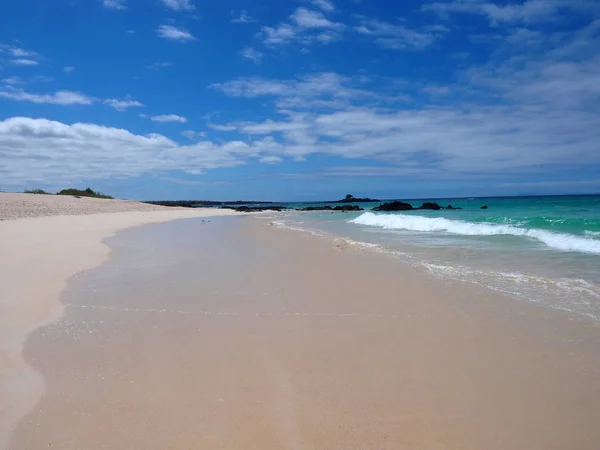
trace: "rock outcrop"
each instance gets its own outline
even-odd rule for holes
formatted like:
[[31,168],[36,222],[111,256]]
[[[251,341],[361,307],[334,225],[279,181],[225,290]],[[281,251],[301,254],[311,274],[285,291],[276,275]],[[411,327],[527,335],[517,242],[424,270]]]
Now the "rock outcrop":
[[394,201],[392,202],[384,203],[377,207],[373,208],[373,211],[387,211],[385,212],[394,211],[407,211],[415,209],[408,203],[403,202],[399,201]]
[[329,205],[325,206],[319,206],[315,207],[311,206],[306,208],[296,209],[299,211],[340,211],[344,212],[353,211],[363,211],[363,209],[357,205],[351,205],[337,206],[333,207]]

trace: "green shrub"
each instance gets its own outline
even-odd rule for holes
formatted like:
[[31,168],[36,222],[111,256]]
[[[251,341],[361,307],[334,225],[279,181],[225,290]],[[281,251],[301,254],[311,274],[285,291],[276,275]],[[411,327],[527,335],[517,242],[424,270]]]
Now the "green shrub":
[[25,190],[24,193],[33,194],[51,195],[51,193],[47,192],[42,189],[33,189],[29,190]]
[[113,199],[113,197],[97,192],[93,191],[89,186],[86,190],[73,189],[75,188],[64,189],[58,192],[57,195],[69,195],[73,196],[98,198],[109,199]]

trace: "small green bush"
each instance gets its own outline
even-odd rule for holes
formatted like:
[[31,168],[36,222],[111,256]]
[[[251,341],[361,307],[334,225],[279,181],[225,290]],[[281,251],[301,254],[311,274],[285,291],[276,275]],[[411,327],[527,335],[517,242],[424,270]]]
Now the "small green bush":
[[52,195],[50,194],[52,193],[47,192],[42,189],[33,189],[29,190],[25,190],[24,193],[31,194]]
[[109,199],[113,199],[113,197],[97,192],[93,191],[89,186],[86,190],[73,189],[75,188],[64,189],[58,192],[57,195],[69,195],[74,196],[98,198]]

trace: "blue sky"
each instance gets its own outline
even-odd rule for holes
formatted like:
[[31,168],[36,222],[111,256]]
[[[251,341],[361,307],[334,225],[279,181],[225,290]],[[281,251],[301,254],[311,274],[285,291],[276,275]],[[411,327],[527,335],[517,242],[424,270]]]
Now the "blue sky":
[[593,0],[529,0],[518,2],[483,0],[418,1],[360,0],[219,1],[181,0],[23,0],[0,3],[0,190],[15,191],[36,187],[54,190],[69,186],[92,187],[126,199],[243,199],[302,200],[336,198],[347,193],[391,198],[600,192],[600,2]]

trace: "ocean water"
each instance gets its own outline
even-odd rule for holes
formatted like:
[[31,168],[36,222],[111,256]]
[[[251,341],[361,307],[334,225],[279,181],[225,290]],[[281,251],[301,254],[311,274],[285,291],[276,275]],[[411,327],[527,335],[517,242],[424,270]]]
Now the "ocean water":
[[[480,285],[525,301],[586,316],[600,322],[600,196],[548,196],[533,197],[434,199],[404,200],[416,207],[425,201],[433,201],[445,206],[450,204],[463,210],[419,211],[389,213],[368,211],[379,204],[361,204],[367,211],[346,214],[326,212],[287,212],[273,216],[274,223],[280,226],[335,237],[346,238],[348,242],[369,247],[374,250],[393,254],[407,263],[419,266],[437,276]],[[480,209],[485,204],[489,209]]]

